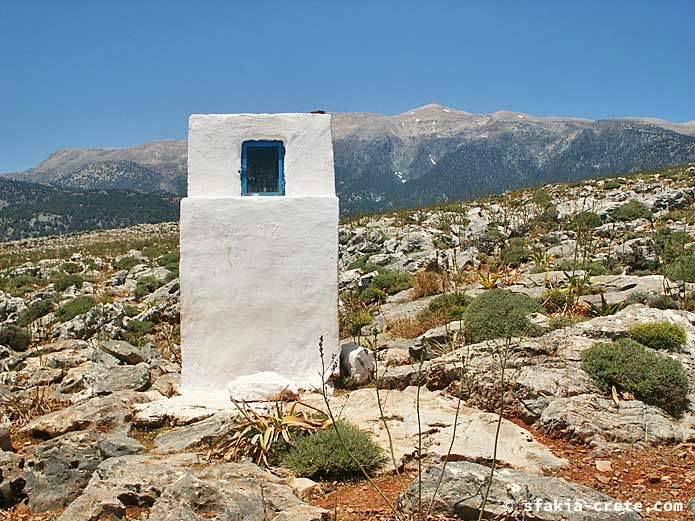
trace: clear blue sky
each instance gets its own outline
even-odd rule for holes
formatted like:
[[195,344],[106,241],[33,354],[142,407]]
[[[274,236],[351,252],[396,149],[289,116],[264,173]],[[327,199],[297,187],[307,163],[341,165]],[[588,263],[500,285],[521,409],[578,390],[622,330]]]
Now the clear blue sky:
[[394,114],[431,102],[479,113],[508,109],[542,115],[582,116],[594,119],[627,115],[659,117],[675,121],[695,120],[695,2],[690,0],[512,1],[325,1],[139,0],[2,0],[0,6],[0,172],[30,168],[57,148],[91,146],[125,146],[156,139],[184,137],[190,112],[303,111],[320,108],[330,111],[369,111]]

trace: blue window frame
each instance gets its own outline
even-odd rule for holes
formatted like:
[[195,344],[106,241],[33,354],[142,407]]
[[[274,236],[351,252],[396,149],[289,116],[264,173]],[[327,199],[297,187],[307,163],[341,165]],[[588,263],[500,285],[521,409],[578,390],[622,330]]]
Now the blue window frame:
[[285,195],[284,164],[284,157],[285,149],[282,141],[264,140],[254,140],[242,142],[241,171],[241,177],[242,195],[279,196]]

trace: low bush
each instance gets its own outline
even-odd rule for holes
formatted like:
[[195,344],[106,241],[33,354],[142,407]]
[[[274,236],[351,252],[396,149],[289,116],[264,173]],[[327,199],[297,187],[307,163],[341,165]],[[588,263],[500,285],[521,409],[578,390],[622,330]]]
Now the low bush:
[[647,347],[658,350],[679,351],[686,345],[687,339],[685,329],[679,325],[666,322],[655,322],[635,325],[628,330],[628,336],[632,339]]
[[154,326],[150,321],[130,320],[125,328],[125,334],[124,336],[126,341],[134,345],[140,345],[142,337],[153,332]]
[[17,319],[17,325],[25,327],[41,317],[43,317],[52,311],[54,307],[54,302],[49,299],[42,299],[31,305],[20,313]]
[[31,275],[25,274],[9,278],[7,288],[12,296],[22,296],[34,290],[38,284],[38,279]]
[[159,280],[153,276],[141,276],[137,281],[134,293],[135,298],[139,300],[145,296],[150,294],[161,286],[161,284]]
[[8,347],[15,351],[21,352],[27,349],[31,342],[30,336],[26,330],[16,325],[10,325],[0,330],[0,344]]
[[533,333],[528,315],[543,310],[538,302],[524,294],[501,289],[490,289],[475,298],[468,306],[463,317],[467,333],[473,342],[518,336],[528,333]]
[[341,323],[343,336],[359,336],[363,327],[364,327],[372,323],[373,317],[367,310],[354,310],[343,315]]
[[502,264],[515,268],[530,260],[531,251],[522,246],[512,246],[502,250],[501,257]]
[[557,313],[564,312],[570,302],[569,292],[556,288],[547,290],[540,298],[540,302],[544,309],[549,313]]
[[445,319],[450,321],[462,319],[466,308],[471,302],[471,298],[462,292],[454,292],[441,295],[435,298],[429,303],[428,308],[431,312],[441,315]]
[[64,273],[60,273],[55,275],[52,279],[54,286],[55,291],[63,292],[68,288],[73,286],[78,289],[81,288],[83,282],[83,278],[79,275]]
[[567,227],[572,230],[579,232],[585,232],[593,229],[601,225],[602,221],[600,216],[594,212],[584,211],[585,212],[580,212],[571,217]]
[[650,219],[653,217],[652,213],[646,205],[638,200],[633,199],[615,209],[611,213],[612,218],[619,221],[632,221],[638,219]]
[[670,280],[681,280],[687,282],[695,282],[695,255],[684,255],[679,257],[664,267],[664,273]]
[[158,265],[163,267],[170,271],[178,276],[179,270],[179,266],[180,256],[178,252],[170,252],[159,257],[157,260]]
[[605,190],[611,190],[621,188],[622,184],[616,181],[612,180],[606,180],[608,181],[604,181],[603,188]]
[[117,261],[113,265],[115,269],[120,270],[128,270],[132,269],[136,265],[141,263],[141,260],[135,257],[131,256],[126,256],[121,258]]
[[599,343],[584,351],[581,356],[581,366],[592,378],[598,387],[608,393],[614,385],[617,390],[629,392],[645,403],[657,406],[676,417],[686,409],[688,402],[689,384],[687,375],[681,363],[667,356],[657,354],[631,339],[620,339],[611,343]]
[[685,246],[693,240],[690,237],[686,232],[673,230],[668,227],[663,227],[658,229],[654,235],[654,241],[657,253],[662,257],[664,263],[670,263],[685,254]]
[[[325,480],[343,480],[362,477],[360,468],[350,455],[357,459],[367,473],[371,474],[383,467],[386,462],[384,451],[375,443],[371,439],[369,434],[344,421],[338,421],[335,427],[331,427],[303,436],[296,440],[295,446],[289,448],[280,458],[281,464],[289,469],[297,476]],[[336,432],[336,427],[340,434],[347,451],[341,443]]]
[[412,286],[409,277],[405,275],[389,269],[379,268],[379,273],[372,281],[370,285],[379,289],[392,295],[408,288]]
[[85,313],[92,309],[97,304],[94,298],[87,296],[81,296],[71,300],[60,307],[55,311],[54,316],[61,322],[66,322],[77,316]]
[[66,262],[62,264],[60,269],[64,272],[70,274],[76,274],[81,272],[83,268],[80,264],[73,262]]

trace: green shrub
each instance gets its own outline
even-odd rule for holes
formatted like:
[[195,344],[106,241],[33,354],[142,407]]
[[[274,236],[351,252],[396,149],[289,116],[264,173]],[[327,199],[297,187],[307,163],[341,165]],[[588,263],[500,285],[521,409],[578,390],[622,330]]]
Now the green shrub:
[[52,278],[55,290],[61,292],[65,291],[69,287],[73,286],[78,289],[82,287],[83,279],[81,276],[73,274],[59,273]]
[[584,211],[576,214],[572,217],[568,225],[569,229],[579,232],[586,232],[602,225],[602,221],[600,216],[594,212]]
[[83,267],[79,264],[74,262],[66,262],[61,265],[61,270],[69,274],[76,274],[81,272]]
[[681,280],[687,282],[695,282],[695,256],[691,255],[683,255],[678,258],[664,267],[664,273],[670,280]]
[[531,201],[540,207],[545,207],[549,205],[553,202],[552,196],[546,191],[541,189],[534,191]]
[[343,332],[351,336],[356,336],[360,335],[361,329],[371,323],[373,319],[372,315],[367,310],[355,310],[347,313],[343,318],[342,324],[343,326]]
[[471,300],[464,292],[457,292],[455,293],[449,293],[440,295],[436,297],[429,303],[428,308],[431,312],[445,317],[448,321],[462,319],[466,308],[470,304]]
[[[386,461],[384,451],[370,439],[369,434],[344,421],[338,421],[335,428],[331,427],[300,438],[296,440],[296,445],[283,454],[280,459],[282,465],[288,468],[297,476],[313,479],[334,480],[343,480],[362,476],[359,467],[353,460],[350,455],[357,459],[368,474],[372,473],[383,467]],[[341,443],[336,432],[336,427],[347,450],[347,452]]]
[[360,292],[359,298],[364,302],[369,303],[379,302],[382,303],[386,300],[387,294],[383,291],[371,285],[366,288]]
[[581,356],[581,366],[592,378],[598,387],[607,392],[614,386],[619,390],[629,392],[645,403],[657,406],[675,416],[680,415],[687,406],[687,397],[689,390],[688,377],[681,363],[667,356],[659,355],[630,339],[620,339],[611,343],[599,343],[584,351]]
[[134,294],[135,298],[139,300],[140,299],[158,289],[161,285],[160,281],[156,277],[152,276],[141,276],[137,281]]
[[653,216],[648,207],[643,203],[637,200],[633,199],[628,202],[615,209],[610,213],[613,219],[620,221],[631,221],[642,218],[647,219],[651,219]]
[[49,299],[43,299],[36,302],[21,312],[17,319],[17,325],[22,326],[27,326],[36,320],[46,315],[52,311],[54,307],[54,302]]
[[125,304],[123,307],[125,315],[131,318],[138,315],[140,311],[139,309],[136,305],[130,304]]
[[437,249],[444,250],[449,249],[454,247],[455,243],[454,238],[449,234],[437,234],[433,239],[433,246]]
[[96,302],[94,298],[87,296],[81,296],[71,300],[56,310],[54,315],[59,321],[64,322],[68,321],[77,316],[86,313],[96,305]]
[[125,329],[125,340],[134,345],[139,345],[142,337],[153,332],[154,326],[150,321],[132,320],[128,322],[128,323]]
[[37,278],[31,275],[25,274],[10,278],[7,287],[10,293],[14,296],[22,296],[34,290],[38,284]]
[[367,265],[368,261],[370,257],[369,255],[365,255],[358,258],[347,266],[348,271],[349,270],[356,269],[364,270],[364,269]]
[[685,329],[679,325],[666,322],[652,322],[633,326],[629,329],[628,334],[630,338],[649,348],[676,351],[680,350],[685,346],[687,339]]
[[125,256],[120,259],[113,265],[115,269],[120,270],[130,270],[135,266],[141,263],[141,260],[135,257],[131,256]]
[[603,188],[605,190],[619,189],[622,185],[621,183],[611,180],[606,180],[608,181],[604,181]]
[[691,242],[690,236],[685,231],[675,231],[668,227],[663,227],[658,229],[654,235],[654,240],[657,252],[663,259],[664,263],[670,263],[685,254],[685,245]]
[[395,271],[382,268],[379,268],[379,273],[372,281],[370,285],[388,293],[392,295],[408,288],[412,286],[409,277]]
[[524,247],[515,245],[504,249],[501,254],[502,264],[515,268],[528,261],[530,258],[531,251]]
[[668,295],[659,295],[657,296],[653,296],[648,299],[647,304],[650,307],[663,310],[672,309],[679,309],[678,302],[672,297]]
[[464,320],[467,333],[474,342],[517,336],[527,333],[533,333],[528,318],[530,314],[541,311],[541,307],[538,302],[524,294],[498,289],[489,289],[474,299],[467,308],[464,314]]
[[540,301],[544,309],[549,313],[554,313],[563,312],[570,301],[568,292],[560,289],[548,289],[541,298],[540,296]]
[[26,330],[16,325],[10,325],[0,330],[0,345],[4,345],[12,349],[12,350],[21,352],[27,349],[31,342],[30,336]]
[[569,272],[581,270],[592,276],[605,275],[609,273],[609,271],[605,265],[600,261],[583,262],[579,259],[576,263],[570,259],[565,259],[556,263],[555,270]]
[[171,252],[161,256],[157,260],[158,265],[163,267],[170,271],[178,276],[179,270],[179,266],[180,256],[178,252]]

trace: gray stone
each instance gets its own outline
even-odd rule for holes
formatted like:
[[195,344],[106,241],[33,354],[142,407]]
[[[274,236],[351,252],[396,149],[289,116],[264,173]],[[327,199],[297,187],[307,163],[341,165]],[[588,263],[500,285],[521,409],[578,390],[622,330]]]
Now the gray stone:
[[98,348],[113,356],[125,364],[132,365],[138,364],[147,360],[145,353],[141,347],[137,347],[121,340],[113,340],[106,342],[102,342]]
[[122,516],[126,506],[150,507],[148,519],[152,521],[176,521],[201,519],[255,521],[267,518],[297,521],[321,520],[328,519],[326,510],[304,504],[280,479],[254,465],[229,463],[200,465],[201,461],[193,455],[182,454],[163,457],[154,455],[111,458],[100,465],[86,489],[59,517],[59,521],[98,521],[104,515]]
[[148,388],[150,383],[149,369],[147,364],[141,363],[134,366],[117,366],[110,369],[105,374],[96,384],[94,388],[95,394],[100,395],[130,390],[133,391],[142,391]]
[[34,419],[21,428],[20,432],[39,439],[53,438],[69,432],[93,429],[126,431],[132,418],[134,404],[150,401],[146,394],[126,391],[113,395],[93,398],[84,402],[65,408]]
[[11,452],[2,451],[0,454],[0,508],[7,508],[17,503],[24,497],[23,492],[25,481],[22,473],[22,469],[24,462],[23,458]]
[[694,512],[695,514],[695,496],[694,498],[690,500],[686,507],[686,511],[689,512]]
[[26,452],[24,479],[26,480],[25,491],[29,498],[29,506],[35,513],[64,507],[77,497],[86,486],[96,468],[103,459],[117,455],[128,455],[142,451],[143,447],[134,440],[127,441],[125,436],[115,436],[94,431],[83,431],[70,433],[28,448]]
[[[574,521],[615,520],[636,521],[642,518],[635,512],[608,512],[595,505],[600,504],[617,504],[618,500],[582,485],[567,482],[562,479],[527,475],[515,470],[502,468],[494,471],[489,496],[484,510],[486,519],[505,518],[505,514],[512,513],[529,520],[544,521],[570,519]],[[447,515],[454,515],[461,519],[477,520],[490,474],[490,467],[466,461],[454,461],[447,464],[439,491],[434,502],[434,512]],[[422,477],[422,488],[423,504],[428,506],[441,474],[441,465],[426,470]],[[416,510],[418,502],[418,480],[416,479],[407,492],[399,497],[399,504],[411,511]],[[556,503],[561,507],[549,512],[543,505]],[[577,502],[581,505],[581,511],[571,510]],[[542,507],[536,507],[537,500]]]
[[222,412],[192,424],[176,428],[159,434],[155,440],[155,451],[159,453],[172,453],[179,452],[203,446],[213,441],[230,428],[233,423],[233,419],[231,414]]

